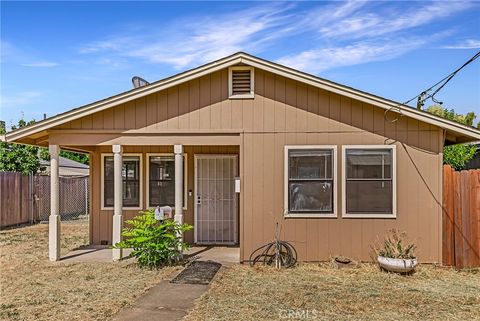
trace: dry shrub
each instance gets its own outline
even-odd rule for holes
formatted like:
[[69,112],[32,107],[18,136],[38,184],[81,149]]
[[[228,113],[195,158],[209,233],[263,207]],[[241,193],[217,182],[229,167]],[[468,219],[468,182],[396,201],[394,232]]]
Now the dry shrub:
[[415,259],[416,257],[414,253],[416,249],[416,244],[407,242],[407,236],[406,232],[401,232],[396,229],[390,229],[387,233],[383,242],[383,245],[378,245],[382,243],[377,239],[377,242],[372,246],[374,253],[378,256],[382,256],[387,258],[406,259]]

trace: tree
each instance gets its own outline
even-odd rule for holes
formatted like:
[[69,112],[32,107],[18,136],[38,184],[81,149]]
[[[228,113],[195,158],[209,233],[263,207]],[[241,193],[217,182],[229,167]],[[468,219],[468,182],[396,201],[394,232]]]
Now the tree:
[[[4,171],[19,172],[25,175],[32,173],[35,174],[40,168],[40,159],[49,160],[50,158],[48,151],[48,149],[34,146],[17,144],[13,143],[0,142],[0,171]],[[61,151],[60,156],[88,165],[89,161],[88,155],[79,153],[65,151]],[[20,118],[18,125],[12,126],[12,130],[26,126],[35,123],[35,119],[28,122]],[[6,133],[5,123],[0,121],[0,136]]]
[[[444,147],[443,163],[452,166],[455,170],[459,170],[463,169],[466,164],[469,160],[473,158],[476,152],[476,146],[469,144],[458,144]],[[454,110],[452,109],[449,110],[441,106],[437,105],[429,106],[426,111],[441,117],[461,123],[469,126],[473,126],[476,116],[474,112],[470,112],[465,115],[460,114],[456,114]],[[477,128],[480,128],[480,121],[477,125]]]
[[[0,142],[0,171],[8,171],[19,172],[25,175],[37,172],[40,166],[38,155],[38,147],[18,144],[12,144],[4,142]],[[17,126],[12,126],[12,130],[26,126],[34,122],[34,121],[27,122],[21,118]],[[0,121],[0,136],[6,133],[5,123]]]

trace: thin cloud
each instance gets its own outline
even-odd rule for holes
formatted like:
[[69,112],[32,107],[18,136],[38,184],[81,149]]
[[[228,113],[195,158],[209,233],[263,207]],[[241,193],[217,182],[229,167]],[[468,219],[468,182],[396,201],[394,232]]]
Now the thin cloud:
[[286,13],[290,6],[274,4],[276,5],[262,6],[239,12],[218,17],[209,16],[195,19],[195,22],[182,22],[169,27],[163,32],[156,32],[141,36],[125,35],[113,37],[88,44],[81,49],[80,53],[95,53],[108,52],[125,57],[138,58],[153,63],[163,63],[172,65],[178,69],[196,64],[214,60],[240,50],[256,51],[264,45],[266,38],[270,41],[281,36],[282,32],[275,33],[289,21],[290,15]]
[[444,49],[479,49],[480,47],[480,40],[474,39],[468,39],[466,40],[461,42],[454,45],[449,45],[441,47]]
[[329,37],[346,37],[350,38],[373,37],[389,34],[425,25],[442,18],[450,16],[456,13],[470,8],[473,4],[466,2],[442,1],[437,2],[428,2],[425,6],[406,9],[400,7],[395,10],[385,11],[379,10],[378,12],[368,11],[363,7],[355,8],[355,12],[353,12],[347,17],[341,19],[334,24],[330,24],[321,28],[319,32],[324,36]]
[[362,64],[375,61],[382,61],[392,59],[419,48],[426,44],[428,41],[417,38],[406,38],[404,39],[395,39],[395,41],[369,42],[360,42],[349,45],[314,49],[301,52],[297,54],[283,57],[277,60],[278,63],[289,66],[293,68],[306,71],[312,73],[318,73],[328,69],[347,66]]
[[24,91],[20,92],[10,95],[4,95],[0,96],[0,108],[15,108],[21,106],[28,105],[38,101],[39,98],[43,96],[43,93],[38,91]]
[[[177,69],[182,69],[214,60],[238,51],[246,51],[255,54],[267,51],[280,42],[287,43],[297,37],[306,36],[313,39],[308,50],[301,48],[291,48],[292,54],[282,57],[278,61],[297,68],[317,72],[336,67],[395,58],[433,41],[432,35],[423,33],[421,37],[413,38],[411,29],[425,26],[469,8],[473,4],[466,2],[429,2],[421,7],[401,5],[393,6],[381,6],[377,3],[354,1],[321,4],[307,11],[297,10],[297,4],[278,4],[258,5],[245,10],[232,13],[191,17],[185,17],[168,26],[146,28],[142,30],[136,29],[130,33],[109,36],[104,39],[86,44],[80,48],[80,53],[98,56],[98,60],[113,59],[136,59],[149,63],[170,65]],[[401,39],[412,40],[411,44]]]
[[26,67],[38,67],[43,68],[48,67],[55,67],[59,65],[58,63],[45,61],[41,61],[37,62],[27,63],[22,63],[19,65]]

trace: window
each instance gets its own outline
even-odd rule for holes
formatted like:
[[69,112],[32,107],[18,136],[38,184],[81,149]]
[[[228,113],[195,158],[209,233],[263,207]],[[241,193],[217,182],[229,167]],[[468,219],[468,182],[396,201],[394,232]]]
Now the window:
[[[165,206],[175,206],[175,159],[174,154],[147,154],[147,201],[148,207]],[[186,155],[184,155],[184,179],[183,183],[184,187],[184,193],[183,206],[186,210],[187,198],[187,193],[186,189],[187,185],[186,159]]]
[[235,67],[229,67],[229,99],[243,99],[254,98],[254,68],[246,66],[239,66]]
[[285,208],[286,216],[291,217],[336,217],[336,164],[336,146],[285,146]]
[[[123,208],[136,209],[141,209],[141,155],[135,154],[124,154],[122,158],[123,162],[122,170],[123,186]],[[102,169],[103,173],[102,178],[102,189],[103,209],[113,208],[114,204],[114,163],[113,156],[104,154],[102,157]]]
[[396,216],[395,146],[381,146],[344,146],[343,151],[344,164],[343,211],[345,217],[382,217],[387,218]]

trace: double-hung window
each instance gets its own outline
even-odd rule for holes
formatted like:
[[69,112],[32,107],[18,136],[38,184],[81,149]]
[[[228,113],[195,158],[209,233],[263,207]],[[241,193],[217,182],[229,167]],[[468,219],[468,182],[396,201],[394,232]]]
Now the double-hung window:
[[336,217],[336,146],[285,146],[285,215],[289,217]]
[[[140,209],[141,205],[141,155],[135,154],[124,154],[122,158],[123,162],[122,169],[123,195],[123,208]],[[106,209],[114,207],[114,163],[113,156],[104,154],[102,157],[102,173],[103,171],[102,180],[102,208]]]
[[375,146],[343,146],[343,158],[344,162],[343,171],[343,217],[373,217],[394,218],[396,215],[396,193],[395,146],[373,145]]
[[[147,154],[147,207],[166,206],[175,206],[175,159],[174,154]],[[186,185],[187,178],[186,167],[186,158],[184,154],[184,173],[183,188],[184,192],[183,207],[186,208]]]

